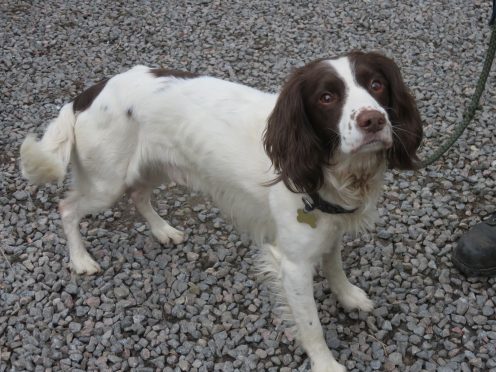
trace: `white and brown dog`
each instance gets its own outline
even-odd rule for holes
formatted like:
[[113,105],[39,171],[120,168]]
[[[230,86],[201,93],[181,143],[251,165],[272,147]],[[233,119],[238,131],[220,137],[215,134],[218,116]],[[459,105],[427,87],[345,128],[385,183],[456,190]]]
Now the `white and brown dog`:
[[172,227],[155,212],[150,203],[150,195],[153,188],[169,179],[202,191],[211,196],[217,204],[258,242],[265,256],[264,267],[276,277],[297,327],[299,340],[311,359],[313,371],[343,371],[344,367],[335,360],[325,341],[313,295],[313,276],[316,265],[320,264],[334,293],[345,308],[372,309],[373,303],[363,291],[349,282],[342,268],[341,241],[343,233],[370,227],[376,215],[376,206],[386,168],[414,169],[418,161],[416,154],[422,135],[421,121],[414,100],[402,80],[399,69],[393,61],[377,53],[352,52],[345,56],[314,61],[293,72],[279,94],[269,94],[243,85],[188,73],[139,66],[93,86],[62,108],[58,117],[48,127],[41,141],[37,142],[32,135],[27,137],[21,147],[21,163],[23,175],[33,183],[41,184],[63,179],[70,161],[73,169],[73,189],[60,205],[64,231],[67,237],[72,268],[78,274],[93,274],[99,271],[99,266],[86,251],[79,230],[79,221],[86,215],[109,207],[125,192],[129,192],[139,211],[149,223],[153,234],[160,242],[180,244],[184,238],[183,233]]

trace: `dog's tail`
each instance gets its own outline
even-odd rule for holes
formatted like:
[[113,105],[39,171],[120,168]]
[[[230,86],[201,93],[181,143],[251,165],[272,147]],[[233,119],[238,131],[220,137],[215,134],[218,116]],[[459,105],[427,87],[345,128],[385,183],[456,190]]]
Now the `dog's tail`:
[[76,119],[72,107],[72,102],[63,106],[58,117],[49,124],[41,140],[37,142],[35,134],[28,134],[21,146],[20,150],[21,160],[21,170],[24,177],[34,184],[41,184],[63,180],[71,155],[72,148],[74,143],[74,126]]

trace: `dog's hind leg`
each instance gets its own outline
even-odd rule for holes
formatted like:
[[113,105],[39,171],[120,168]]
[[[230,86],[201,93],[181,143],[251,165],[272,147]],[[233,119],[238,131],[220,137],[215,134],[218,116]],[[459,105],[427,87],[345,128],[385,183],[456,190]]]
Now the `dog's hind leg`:
[[66,198],[60,202],[59,207],[61,215],[63,227],[67,238],[70,258],[70,263],[72,270],[78,274],[86,274],[91,275],[101,270],[100,268],[87,251],[81,238],[79,227],[80,220],[86,215],[98,212],[112,205],[115,201],[124,191],[123,187],[112,185],[111,190],[101,191],[98,192],[96,187],[83,191],[79,187],[70,192]]
[[163,244],[169,244],[171,240],[175,244],[181,244],[184,240],[184,233],[170,226],[168,222],[161,218],[151,205],[150,197],[152,189],[148,187],[135,187],[131,193],[131,197],[135,204],[137,209],[146,220],[150,226],[152,234]]

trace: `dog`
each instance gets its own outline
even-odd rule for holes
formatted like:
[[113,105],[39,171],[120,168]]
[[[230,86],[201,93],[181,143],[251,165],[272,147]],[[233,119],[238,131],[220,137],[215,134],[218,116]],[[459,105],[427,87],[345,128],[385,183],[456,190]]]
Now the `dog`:
[[109,207],[125,192],[129,193],[137,208],[149,224],[153,235],[163,244],[182,244],[184,235],[159,216],[150,203],[151,190],[168,179],[210,195],[226,214],[232,216],[239,229],[248,231],[261,248],[264,270],[270,273],[280,285],[280,293],[287,303],[298,333],[298,338],[311,361],[313,371],[345,371],[344,367],[336,361],[326,344],[313,295],[313,276],[316,266],[320,265],[328,280],[330,288],[344,308],[371,311],[373,303],[362,290],[349,282],[342,268],[341,243],[343,233],[371,228],[377,215],[376,204],[383,185],[383,175],[387,168],[414,169],[420,164],[416,153],[422,138],[421,120],[414,98],[406,86],[394,61],[379,53],[354,51],[345,55],[313,61],[293,71],[278,94],[271,94],[240,84],[184,72],[139,66],[96,84],[62,107],[58,117],[48,125],[40,142],[30,133],[21,146],[21,167],[24,177],[36,184],[63,180],[70,162],[73,174],[72,192],[58,205],[68,243],[71,268],[78,274],[94,274],[101,269],[85,249],[79,230],[79,221],[86,215]]

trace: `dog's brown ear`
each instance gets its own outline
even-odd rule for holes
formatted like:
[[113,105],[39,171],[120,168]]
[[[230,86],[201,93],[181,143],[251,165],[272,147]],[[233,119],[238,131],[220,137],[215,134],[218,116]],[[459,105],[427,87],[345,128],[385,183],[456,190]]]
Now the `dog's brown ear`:
[[305,106],[302,95],[303,75],[304,71],[301,67],[295,71],[283,87],[273,111],[268,119],[267,125],[264,135],[264,147],[266,152],[271,160],[277,175],[276,179],[269,184],[271,185],[281,181],[293,192],[309,193],[319,189],[323,182],[323,166],[327,159],[320,139],[313,129],[305,111]]
[[401,75],[399,68],[394,61],[378,53],[367,53],[366,57],[372,60],[389,82],[390,92],[388,113],[393,129],[393,145],[387,155],[389,167],[399,169],[417,169],[420,165],[420,161],[417,156],[416,152],[421,142],[423,134],[421,118],[416,105],[415,99],[405,84]]

